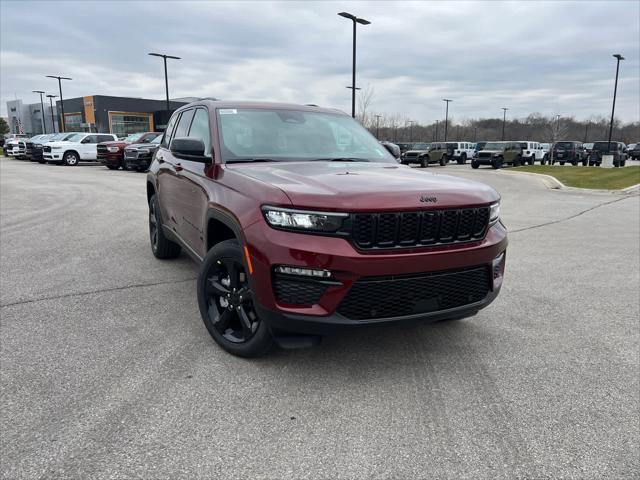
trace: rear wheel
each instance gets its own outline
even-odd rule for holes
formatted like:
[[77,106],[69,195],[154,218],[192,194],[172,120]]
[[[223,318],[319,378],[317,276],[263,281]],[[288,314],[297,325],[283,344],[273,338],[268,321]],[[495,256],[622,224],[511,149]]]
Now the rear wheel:
[[266,354],[275,345],[267,324],[259,318],[253,303],[255,296],[251,288],[245,266],[243,251],[236,239],[221,242],[209,250],[200,268],[197,283],[198,304],[203,322],[213,339],[224,349],[231,354],[243,357],[257,357]]
[[154,193],[149,202],[149,228],[150,240],[152,251],[155,257],[161,259],[170,259],[175,258],[180,254],[181,246],[168,239],[163,232],[160,212],[156,195]]
[[564,167],[565,163],[564,161],[560,161],[559,163],[562,167],[563,165]]
[[525,162],[519,156],[515,158],[514,159],[512,165],[515,167],[519,167],[521,164],[525,164]]
[[448,157],[445,155],[443,155],[440,160],[439,162],[440,166],[445,166],[448,162]]
[[588,161],[585,157],[583,160],[582,158],[581,164],[582,162],[582,166],[586,166],[588,165]]
[[464,152],[461,156],[461,158],[457,160],[457,163],[460,164],[466,164],[467,158],[465,153]]
[[570,162],[572,166],[576,166],[578,165],[578,161],[579,160],[575,159]]

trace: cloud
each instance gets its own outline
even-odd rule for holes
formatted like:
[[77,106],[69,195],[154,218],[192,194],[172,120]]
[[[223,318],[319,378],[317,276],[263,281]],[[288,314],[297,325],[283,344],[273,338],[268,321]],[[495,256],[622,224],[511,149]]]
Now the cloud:
[[0,2],[0,112],[6,115],[6,101],[16,96],[28,102],[37,100],[30,90],[41,89],[57,93],[56,82],[43,76],[61,74],[75,79],[64,84],[65,98],[99,94],[156,98],[164,98],[163,62],[145,54],[160,49],[183,59],[169,62],[170,96],[213,96],[226,99],[268,100],[310,103],[350,110],[351,53],[351,23],[335,14],[343,9],[368,18],[373,24],[358,27],[358,85],[371,85],[375,91],[370,109],[382,113],[401,113],[422,123],[444,117],[443,97],[454,99],[449,113],[457,119],[501,116],[500,106],[510,107],[509,115],[522,118],[533,112],[585,118],[610,112],[615,64],[612,53],[622,52],[627,59],[622,63],[616,115],[625,122],[640,120],[640,69],[638,42],[640,37],[639,2],[339,2]]

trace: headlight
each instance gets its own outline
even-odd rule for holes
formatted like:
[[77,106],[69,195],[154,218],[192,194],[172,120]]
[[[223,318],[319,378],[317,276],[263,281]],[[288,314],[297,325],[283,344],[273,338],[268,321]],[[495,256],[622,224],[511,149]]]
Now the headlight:
[[489,222],[490,226],[494,224],[499,220],[500,214],[500,202],[499,202],[492,204],[490,207],[490,218]]
[[265,206],[263,210],[265,218],[269,225],[276,228],[313,231],[322,232],[335,232],[341,227],[344,219],[349,215],[345,213],[313,212],[279,208],[275,207]]
[[119,147],[111,146],[110,146],[106,149],[111,153],[117,153],[119,151]]

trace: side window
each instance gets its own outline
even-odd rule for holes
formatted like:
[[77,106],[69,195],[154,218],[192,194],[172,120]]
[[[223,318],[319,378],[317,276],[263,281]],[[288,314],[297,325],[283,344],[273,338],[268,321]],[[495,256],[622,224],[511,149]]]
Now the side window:
[[113,136],[111,135],[98,135],[98,143],[103,142],[113,141],[115,140]]
[[205,148],[205,155],[209,155],[211,152],[211,137],[209,124],[208,111],[202,108],[198,108],[195,112],[188,137],[198,138],[203,141]]
[[162,142],[162,146],[164,147],[168,147],[177,119],[179,116],[179,114],[174,114],[170,119],[170,120],[166,128],[164,136]]
[[191,123],[194,113],[194,109],[189,109],[191,110],[184,111],[181,116],[176,127],[175,133],[172,138],[187,137]]
[[96,135],[89,135],[83,139],[81,143],[86,144],[94,144],[98,143],[98,136]]

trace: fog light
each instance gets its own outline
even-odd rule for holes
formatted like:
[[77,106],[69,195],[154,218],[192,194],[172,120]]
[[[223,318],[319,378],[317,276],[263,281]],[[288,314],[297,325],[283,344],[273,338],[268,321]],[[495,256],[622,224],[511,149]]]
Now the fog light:
[[331,272],[327,270],[288,266],[277,266],[274,270],[278,273],[293,275],[305,276],[319,278],[327,278],[331,277]]
[[493,286],[493,290],[495,290],[501,286],[503,279],[504,275],[505,261],[505,253],[503,252],[495,258],[492,262],[492,272]]

